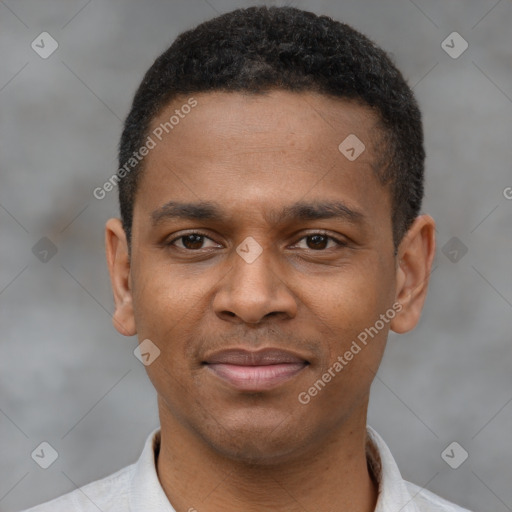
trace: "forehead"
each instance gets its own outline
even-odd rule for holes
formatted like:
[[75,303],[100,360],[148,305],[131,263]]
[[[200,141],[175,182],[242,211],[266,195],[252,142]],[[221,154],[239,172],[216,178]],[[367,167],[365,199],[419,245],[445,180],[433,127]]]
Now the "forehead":
[[[175,99],[152,120],[150,131],[156,138],[159,148],[173,150],[172,143],[178,138],[181,143],[202,148],[201,155],[210,150],[220,157],[219,142],[223,145],[240,143],[239,152],[262,149],[268,150],[270,141],[272,148],[291,149],[297,152],[313,152],[317,158],[319,147],[329,148],[328,155],[333,156],[332,149],[337,150],[340,142],[354,130],[371,147],[371,139],[378,135],[375,115],[368,107],[354,100],[333,98],[310,92],[294,92],[275,90],[258,94],[234,92],[216,92],[195,94],[192,99],[184,96]],[[177,156],[190,147],[175,147]],[[369,151],[359,162],[370,162]],[[279,131],[279,138],[268,135]],[[193,101],[197,104],[194,108],[187,107]]]
[[378,158],[374,143],[380,134],[375,117],[369,108],[348,100],[332,99],[321,94],[272,91],[261,95],[226,92],[204,93],[174,99],[152,122],[149,133],[155,144],[145,159],[134,211],[134,220],[137,214],[150,218],[156,209],[171,201],[204,202],[213,201],[238,214],[256,213],[257,208],[268,213],[301,200],[340,200],[355,210],[369,210],[374,213],[378,207],[389,207],[388,191],[382,187],[375,176],[374,163]]

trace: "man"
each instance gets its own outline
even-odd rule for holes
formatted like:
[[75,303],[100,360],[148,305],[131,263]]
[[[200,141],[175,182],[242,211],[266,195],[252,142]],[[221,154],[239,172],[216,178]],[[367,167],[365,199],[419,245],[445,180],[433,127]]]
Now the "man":
[[429,215],[419,215],[423,193],[424,154],[421,115],[410,88],[385,53],[364,36],[344,24],[297,9],[257,7],[225,14],[181,35],[147,72],[136,94],[122,133],[118,176],[121,217],[106,223],[106,252],[115,301],[114,325],[123,335],[139,337],[141,358],[157,391],[161,428],[150,434],[139,462],[31,511],[173,511],[180,512],[311,511],[390,512],[461,511],[465,510],[403,479],[384,440],[366,423],[370,386],[380,364],[389,330],[404,334],[416,326],[424,303],[435,246],[435,223]]

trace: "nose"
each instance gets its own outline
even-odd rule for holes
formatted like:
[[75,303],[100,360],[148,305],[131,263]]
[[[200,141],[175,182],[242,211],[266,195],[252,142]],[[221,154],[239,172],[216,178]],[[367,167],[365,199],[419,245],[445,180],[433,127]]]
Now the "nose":
[[[297,303],[296,299],[283,278],[284,274],[271,249],[266,248],[254,259],[254,254],[233,251],[231,269],[222,281],[213,302],[214,311],[221,319],[236,322],[241,322],[249,324],[260,324],[266,317],[277,316],[284,318],[295,318],[297,311]],[[254,246],[249,248],[254,251]]]

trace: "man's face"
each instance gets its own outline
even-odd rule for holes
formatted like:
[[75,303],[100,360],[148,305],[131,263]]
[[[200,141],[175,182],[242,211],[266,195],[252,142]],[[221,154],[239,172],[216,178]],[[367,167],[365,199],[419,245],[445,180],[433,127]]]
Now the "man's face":
[[[147,154],[134,209],[130,281],[135,326],[140,341],[150,339],[162,353],[146,370],[159,395],[162,422],[167,418],[201,439],[217,452],[245,461],[279,460],[297,455],[323,441],[343,425],[364,425],[370,386],[382,357],[390,324],[386,322],[349,361],[344,356],[361,333],[374,325],[395,303],[397,273],[392,236],[390,191],[380,184],[371,166],[380,157],[375,152],[376,120],[368,109],[360,105],[315,94],[276,91],[261,96],[219,92],[193,95],[198,104]],[[220,216],[172,216],[171,202],[215,205]],[[366,148],[353,162],[340,151],[339,144],[354,133]],[[309,204],[337,203],[345,208],[315,219],[314,209],[291,210],[296,203]],[[188,99],[176,99],[153,122],[151,131],[169,119]],[[259,360],[249,353],[268,348],[288,351],[288,357],[278,353]],[[332,378],[315,393],[307,393],[330,367]],[[340,355],[346,362],[341,371],[335,363]],[[226,349],[248,351],[243,353],[219,353]]]

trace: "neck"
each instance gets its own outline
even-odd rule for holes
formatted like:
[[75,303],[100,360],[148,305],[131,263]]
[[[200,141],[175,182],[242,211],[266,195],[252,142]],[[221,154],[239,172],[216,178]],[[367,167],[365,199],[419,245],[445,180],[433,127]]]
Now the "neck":
[[321,442],[295,457],[288,457],[285,461],[253,464],[229,458],[217,452],[196,434],[177,421],[166,409],[160,408],[161,429],[161,442],[157,465],[157,472],[163,489],[176,512],[231,512],[243,510],[249,512],[267,509],[289,512],[347,510],[354,512],[374,512],[379,487],[368,468],[366,456],[366,409],[358,419],[342,426],[329,434]]

